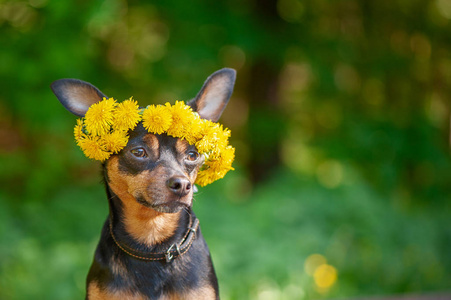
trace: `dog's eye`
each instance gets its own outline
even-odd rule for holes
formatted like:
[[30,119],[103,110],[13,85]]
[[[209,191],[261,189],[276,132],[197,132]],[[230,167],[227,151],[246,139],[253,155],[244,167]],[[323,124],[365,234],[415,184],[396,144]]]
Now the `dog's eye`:
[[189,152],[188,153],[186,159],[187,160],[192,162],[196,161],[199,157],[199,153],[195,151],[191,151]]
[[134,156],[144,158],[142,157],[147,157],[147,154],[144,148],[134,148],[136,149],[132,149],[131,152]]

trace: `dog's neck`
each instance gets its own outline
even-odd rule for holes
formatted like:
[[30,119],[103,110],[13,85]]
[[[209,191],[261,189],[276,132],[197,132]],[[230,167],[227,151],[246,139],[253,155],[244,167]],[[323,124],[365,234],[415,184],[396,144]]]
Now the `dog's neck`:
[[113,220],[113,230],[115,235],[120,238],[124,238],[131,237],[135,243],[149,247],[153,247],[162,243],[173,236],[181,221],[182,211],[175,213],[164,213],[158,212],[151,208],[146,207],[140,204],[130,195],[126,193],[118,195],[112,191],[107,183],[107,192],[109,200],[110,210],[110,219]]

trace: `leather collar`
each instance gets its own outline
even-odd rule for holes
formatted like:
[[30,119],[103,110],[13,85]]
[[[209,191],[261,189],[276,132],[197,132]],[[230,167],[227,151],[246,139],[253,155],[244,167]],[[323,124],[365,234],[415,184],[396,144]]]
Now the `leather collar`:
[[177,243],[172,244],[166,251],[162,252],[151,252],[139,251],[128,246],[120,242],[115,236],[113,232],[113,226],[112,217],[110,217],[109,224],[110,233],[116,245],[124,252],[130,256],[139,259],[147,261],[157,261],[164,260],[168,263],[174,259],[184,254],[188,251],[192,244],[196,236],[197,231],[199,226],[199,221],[196,217],[189,214],[190,219],[187,231],[181,241]]

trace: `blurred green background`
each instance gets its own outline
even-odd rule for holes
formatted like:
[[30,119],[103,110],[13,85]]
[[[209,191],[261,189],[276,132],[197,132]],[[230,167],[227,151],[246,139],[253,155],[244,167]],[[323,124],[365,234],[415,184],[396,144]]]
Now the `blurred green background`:
[[48,88],[55,79],[70,77],[91,82],[108,95],[120,100],[133,96],[142,105],[189,99],[197,93],[206,77],[219,68],[230,67],[238,71],[235,92],[220,122],[232,130],[232,144],[236,146],[236,169],[220,181],[199,190],[194,206],[211,251],[219,279],[222,299],[308,299],[343,298],[380,295],[445,293],[451,289],[451,166],[449,140],[451,80],[451,0],[336,1],[318,0],[145,1],[131,0],[34,0],[22,1],[0,0],[0,299],[83,299],[85,279],[108,209],[98,163],[86,159],[74,143],[72,133],[76,118],[64,109]]

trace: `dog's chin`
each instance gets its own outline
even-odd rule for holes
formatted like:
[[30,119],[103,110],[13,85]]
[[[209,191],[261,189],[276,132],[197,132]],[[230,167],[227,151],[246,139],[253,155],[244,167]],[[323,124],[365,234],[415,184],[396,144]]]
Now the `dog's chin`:
[[190,207],[191,206],[187,203],[191,203],[191,201],[187,201],[187,199],[183,199],[183,198],[175,200],[156,202],[158,201],[149,201],[147,200],[143,197],[137,197],[137,202],[146,207],[154,210],[161,213],[176,213],[184,209],[186,209]]
[[186,205],[180,204],[162,204],[160,205],[152,205],[152,207],[151,208],[161,213],[176,213],[187,207]]

